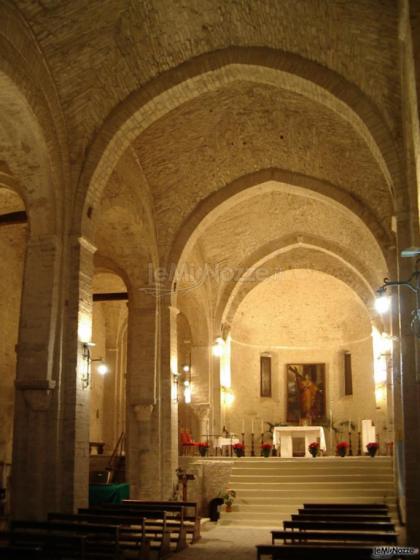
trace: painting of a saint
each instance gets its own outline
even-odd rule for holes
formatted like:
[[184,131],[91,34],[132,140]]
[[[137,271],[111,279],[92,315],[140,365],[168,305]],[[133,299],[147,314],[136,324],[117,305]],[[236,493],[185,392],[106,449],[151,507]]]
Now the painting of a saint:
[[315,424],[320,421],[325,417],[325,364],[289,364],[287,367],[287,422],[297,422],[304,421],[309,424]]

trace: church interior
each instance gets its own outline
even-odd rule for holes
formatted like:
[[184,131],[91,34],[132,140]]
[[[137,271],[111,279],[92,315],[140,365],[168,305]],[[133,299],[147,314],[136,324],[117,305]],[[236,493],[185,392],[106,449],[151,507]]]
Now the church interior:
[[[180,560],[189,541],[199,551],[184,558],[213,558],[225,550],[210,531],[224,531],[249,547],[231,558],[309,558],[321,546],[323,557],[365,558],[375,544],[420,545],[420,126],[420,1],[410,0],[0,0],[0,14],[0,382],[0,552],[18,559],[13,533],[28,547],[28,535],[36,523],[68,523],[86,531],[87,522],[101,524],[99,505],[108,504],[107,514],[150,516],[162,534],[157,546],[143,527],[142,547],[159,546],[161,557],[175,547]],[[317,507],[328,507],[321,522],[331,523],[328,544],[309,541],[319,522]],[[337,534],[351,524],[363,542],[339,542]],[[286,530],[304,528],[307,540],[286,543]],[[87,558],[74,550],[90,541],[77,533],[70,558]],[[65,558],[50,534],[41,545],[58,547],[51,558]],[[173,528],[185,518],[186,534]]]

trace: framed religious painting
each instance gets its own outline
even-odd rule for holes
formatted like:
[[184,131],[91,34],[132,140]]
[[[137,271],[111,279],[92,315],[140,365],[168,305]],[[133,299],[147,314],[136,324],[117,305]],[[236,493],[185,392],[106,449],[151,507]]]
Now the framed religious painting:
[[287,364],[287,422],[301,424],[316,425],[326,418],[325,372],[325,364],[304,364]]

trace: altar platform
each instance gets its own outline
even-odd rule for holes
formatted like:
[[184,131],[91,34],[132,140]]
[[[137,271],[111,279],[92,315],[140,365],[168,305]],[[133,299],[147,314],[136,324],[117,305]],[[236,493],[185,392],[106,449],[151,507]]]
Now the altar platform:
[[220,491],[227,488],[235,490],[237,494],[231,513],[224,512],[222,507],[221,523],[230,525],[276,527],[305,503],[315,502],[354,503],[387,503],[396,519],[396,496],[393,472],[393,458],[388,456],[379,456],[372,458],[368,456],[342,457],[327,456],[314,458],[298,457],[289,458],[275,457],[209,457],[205,458],[195,457],[180,457],[180,466],[188,472],[195,473],[196,479],[189,487],[189,499],[198,500],[202,507],[202,514],[206,516],[206,508],[209,501],[218,495]]

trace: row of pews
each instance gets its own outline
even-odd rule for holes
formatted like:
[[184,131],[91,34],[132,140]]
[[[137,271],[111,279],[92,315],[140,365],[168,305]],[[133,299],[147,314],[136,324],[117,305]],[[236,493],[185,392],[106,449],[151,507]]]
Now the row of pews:
[[42,559],[67,560],[101,559],[108,560],[131,558],[142,560],[159,559],[180,551],[200,539],[200,519],[196,502],[165,502],[130,500],[125,500],[120,504],[105,505],[79,509],[78,514],[50,513],[47,521],[35,521],[17,520],[11,521],[9,529],[0,534],[0,559],[17,559],[38,560]]
[[350,560],[363,560],[371,559],[374,547],[387,545],[394,546],[397,542],[397,532],[389,514],[388,507],[384,504],[304,504],[303,508],[298,510],[297,514],[292,515],[290,520],[283,522],[283,530],[271,530],[272,540],[272,545],[257,545],[257,560],[267,557],[276,560],[310,559],[315,558]]

